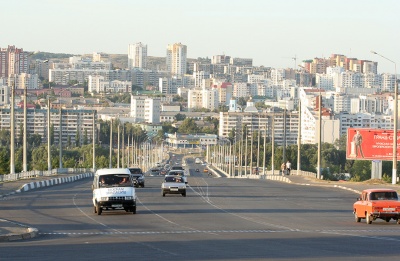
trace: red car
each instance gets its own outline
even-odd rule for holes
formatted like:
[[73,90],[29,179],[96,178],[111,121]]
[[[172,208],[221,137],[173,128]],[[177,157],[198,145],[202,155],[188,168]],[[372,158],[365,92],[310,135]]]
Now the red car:
[[360,223],[361,219],[365,219],[367,224],[371,224],[373,220],[374,221],[379,218],[384,220],[388,222],[392,219],[397,221],[397,224],[400,224],[400,201],[398,201],[398,195],[396,191],[391,189],[369,189],[362,191],[361,198],[357,199],[353,206],[353,212],[355,216],[355,221]]

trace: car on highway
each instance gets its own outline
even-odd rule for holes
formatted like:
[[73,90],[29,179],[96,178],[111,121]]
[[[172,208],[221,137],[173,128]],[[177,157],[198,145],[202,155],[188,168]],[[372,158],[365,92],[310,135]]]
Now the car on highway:
[[204,173],[208,173],[210,171],[206,168],[204,168]]
[[355,217],[355,221],[359,222],[363,219],[365,219],[367,224],[370,224],[377,219],[382,219],[388,222],[392,219],[397,221],[397,224],[400,224],[400,201],[398,201],[398,195],[396,191],[392,189],[367,189],[362,191],[361,196],[353,205],[353,213]]
[[161,169],[160,171],[160,175],[166,175],[168,171],[165,169]]
[[167,194],[180,194],[184,197],[186,197],[186,185],[182,177],[181,176],[173,175],[169,175],[165,176],[164,180],[161,186],[161,191],[163,198]]
[[158,176],[160,173],[160,169],[158,168],[154,168],[150,169],[150,175],[153,176]]
[[104,210],[123,210],[136,214],[136,197],[134,185],[134,179],[129,169],[125,168],[109,168],[107,169],[101,169],[97,170],[94,176],[92,187],[93,193],[92,202],[93,200],[94,211],[97,215],[101,215]]
[[172,166],[170,170],[182,170],[183,172],[184,168],[181,166]]
[[134,182],[136,188],[137,187],[145,187],[145,177],[143,172],[141,168],[137,167],[131,167],[129,168],[128,168],[130,172]]
[[183,178],[185,184],[188,184],[187,176],[185,175],[184,170],[170,170],[167,174],[167,175],[174,176],[179,176]]

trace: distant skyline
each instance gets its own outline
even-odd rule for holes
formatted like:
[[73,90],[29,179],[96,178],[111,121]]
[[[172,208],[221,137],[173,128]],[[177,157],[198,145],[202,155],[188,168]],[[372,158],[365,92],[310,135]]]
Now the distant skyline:
[[223,54],[233,57],[253,58],[253,65],[280,68],[295,67],[294,56],[298,66],[304,60],[311,59],[315,57],[326,58],[335,53],[351,57],[378,62],[378,73],[394,73],[394,64],[370,52],[372,49],[400,65],[400,53],[398,49],[400,42],[400,19],[398,14],[400,0],[338,0],[334,1],[318,0],[207,0],[200,1],[184,0],[150,0],[144,1],[122,0],[0,0],[0,47],[4,48],[11,44],[28,51],[39,51],[57,53],[67,53],[79,55],[100,52],[115,54],[127,54],[129,44],[140,42],[148,45],[148,56],[156,56],[165,57],[167,45],[179,42],[187,46],[188,58],[207,57]]

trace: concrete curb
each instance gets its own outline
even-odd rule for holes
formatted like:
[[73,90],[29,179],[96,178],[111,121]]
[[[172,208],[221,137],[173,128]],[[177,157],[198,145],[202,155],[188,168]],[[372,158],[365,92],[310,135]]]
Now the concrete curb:
[[38,229],[30,227],[14,222],[2,219],[0,219],[0,222],[4,222],[9,223],[9,227],[2,227],[2,230],[7,232],[4,234],[0,234],[0,242],[6,242],[33,238],[37,236],[38,234]]
[[14,191],[10,191],[10,192],[6,194],[0,195],[0,198],[2,198],[19,193],[24,192],[35,189],[52,186],[64,183],[77,181],[78,180],[89,177],[93,177],[93,173],[85,173],[73,176],[55,178],[47,180],[37,181],[24,184],[18,189]]

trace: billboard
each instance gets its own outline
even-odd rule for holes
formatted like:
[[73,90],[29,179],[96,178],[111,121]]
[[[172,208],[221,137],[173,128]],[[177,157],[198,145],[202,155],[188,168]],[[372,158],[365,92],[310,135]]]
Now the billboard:
[[[349,128],[347,134],[346,159],[351,160],[382,160],[391,161],[393,158],[393,130],[376,129],[362,128]],[[397,142],[397,157],[399,157],[399,143]],[[397,135],[397,140],[399,140],[400,136],[399,131]]]

